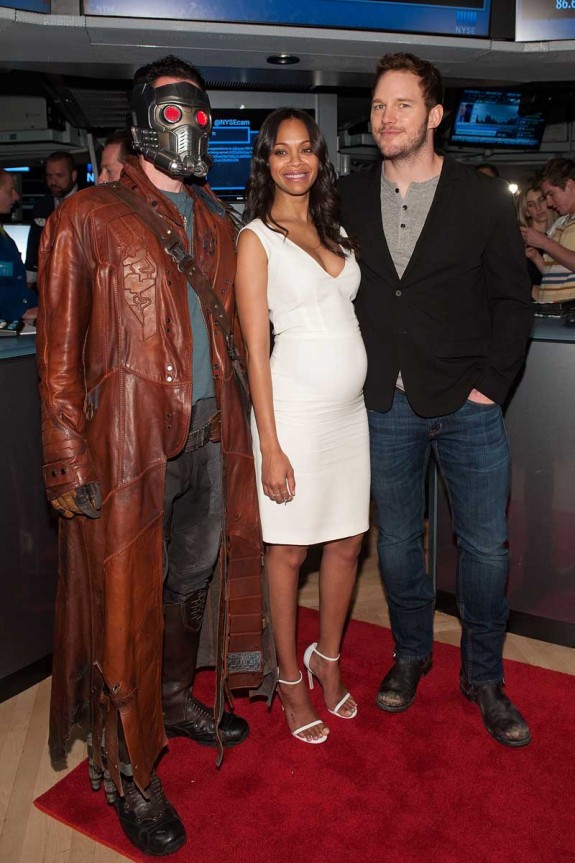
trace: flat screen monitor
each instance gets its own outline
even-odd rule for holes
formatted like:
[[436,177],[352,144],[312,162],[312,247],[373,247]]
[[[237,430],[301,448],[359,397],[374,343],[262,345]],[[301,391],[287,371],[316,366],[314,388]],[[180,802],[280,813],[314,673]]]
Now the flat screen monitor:
[[28,237],[30,229],[30,225],[25,224],[7,223],[3,225],[3,226],[7,234],[13,239],[17,246],[23,261],[24,259],[25,261]]
[[491,88],[489,89],[465,89],[459,102],[449,142],[453,144],[482,147],[487,149],[510,148],[533,150],[539,149],[545,126],[545,113],[540,100],[516,91]]
[[152,0],[141,0],[137,3],[132,0],[82,0],[85,15],[95,15],[184,20],[264,24],[404,32],[426,34],[480,37],[489,35],[491,0],[401,0],[322,0],[316,3],[305,0],[198,0],[190,4],[189,0],[165,0],[160,4]]
[[250,174],[250,162],[255,138],[264,119],[271,111],[267,109],[231,110],[212,109],[213,127],[208,149],[214,162],[207,179],[214,192],[224,200],[243,200],[246,184]]
[[49,14],[51,10],[51,4],[50,0],[1,0],[0,7],[5,7],[25,11],[35,12]]
[[515,37],[516,41],[540,41],[569,40],[575,38],[575,2],[571,0],[516,0],[516,16]]
[[[230,109],[212,108],[213,128],[208,149],[214,161],[213,166],[209,172],[207,179],[214,192],[223,200],[240,201],[245,198],[245,187],[250,175],[250,164],[254,141],[265,118],[272,110],[266,108]],[[312,117],[315,113],[313,109],[305,109]]]

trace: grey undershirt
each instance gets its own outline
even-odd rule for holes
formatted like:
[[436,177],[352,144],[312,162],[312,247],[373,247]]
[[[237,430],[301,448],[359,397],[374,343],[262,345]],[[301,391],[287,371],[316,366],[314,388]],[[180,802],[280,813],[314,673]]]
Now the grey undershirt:
[[[381,201],[382,221],[384,233],[391,257],[399,277],[403,276],[427,218],[438,185],[439,175],[423,182],[410,184],[404,197],[402,197],[398,185],[387,180],[382,169],[381,182]],[[400,370],[396,386],[403,391],[404,387]]]

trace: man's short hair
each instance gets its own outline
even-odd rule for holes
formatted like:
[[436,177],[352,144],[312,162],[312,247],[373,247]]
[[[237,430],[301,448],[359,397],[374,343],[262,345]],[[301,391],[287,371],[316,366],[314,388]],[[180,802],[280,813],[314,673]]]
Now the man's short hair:
[[383,75],[390,71],[410,72],[420,78],[420,85],[426,107],[428,111],[436,105],[442,105],[444,97],[443,83],[440,71],[432,64],[410,53],[402,52],[385,54],[379,61],[376,70],[376,77],[374,89]]
[[168,55],[138,69],[135,74],[134,79],[134,85],[138,85],[146,83],[153,85],[158,78],[163,77],[170,77],[181,80],[190,80],[204,90],[206,89],[206,84],[204,78],[196,67],[180,59],[173,55]]
[[104,147],[111,145],[119,145],[118,160],[123,163],[129,153],[134,153],[132,145],[132,136],[129,130],[125,129],[119,129],[106,138],[104,143]]
[[65,161],[70,172],[76,170],[76,165],[73,156],[69,152],[63,151],[55,151],[48,156],[46,160],[46,165],[48,162],[61,161]]
[[558,157],[552,159],[546,163],[537,177],[536,181],[539,186],[544,181],[553,186],[565,189],[566,184],[569,179],[575,180],[575,161],[568,158]]

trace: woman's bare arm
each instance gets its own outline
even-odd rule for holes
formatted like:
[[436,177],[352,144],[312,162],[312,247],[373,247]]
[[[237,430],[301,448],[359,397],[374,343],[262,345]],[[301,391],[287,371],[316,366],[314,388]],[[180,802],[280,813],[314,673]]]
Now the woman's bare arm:
[[246,350],[248,376],[253,407],[259,435],[262,458],[262,482],[264,493],[277,502],[283,502],[295,495],[295,482],[293,469],[288,458],[281,448],[277,433],[273,404],[273,395],[270,362],[270,331],[267,294],[268,274],[267,256],[259,239],[252,230],[244,230],[239,236],[236,279],[236,299],[242,332]]

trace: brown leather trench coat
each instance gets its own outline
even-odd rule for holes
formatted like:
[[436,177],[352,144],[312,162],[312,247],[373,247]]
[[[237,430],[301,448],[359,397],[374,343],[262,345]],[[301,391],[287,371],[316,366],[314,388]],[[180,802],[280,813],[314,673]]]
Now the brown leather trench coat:
[[[103,501],[100,520],[78,517],[60,524],[60,574],[57,601],[51,712],[50,745],[53,755],[62,755],[75,723],[91,730],[97,759],[104,739],[110,772],[119,784],[117,720],[121,723],[135,779],[142,790],[149,784],[152,767],[167,742],[163,728],[161,696],[163,535],[162,522],[165,462],[182,451],[189,429],[192,393],[192,339],[185,279],[156,239],[129,208],[104,185],[78,193],[59,207],[43,231],[40,253],[38,347],[46,489],[49,500],[92,480],[100,483]],[[225,530],[214,586],[219,595],[213,615],[206,615],[209,643],[202,660],[216,659],[228,689],[259,686],[267,669],[262,646],[262,548],[249,429],[220,329],[206,316],[210,338],[216,397],[222,413],[222,463],[225,485]],[[220,202],[206,188],[191,187],[194,204],[194,256],[234,321],[233,281],[235,273],[234,229]],[[134,157],[129,159],[120,182],[141,196],[177,231],[184,246],[188,245],[180,213],[149,181]],[[216,716],[223,710],[223,686],[217,687]]]

